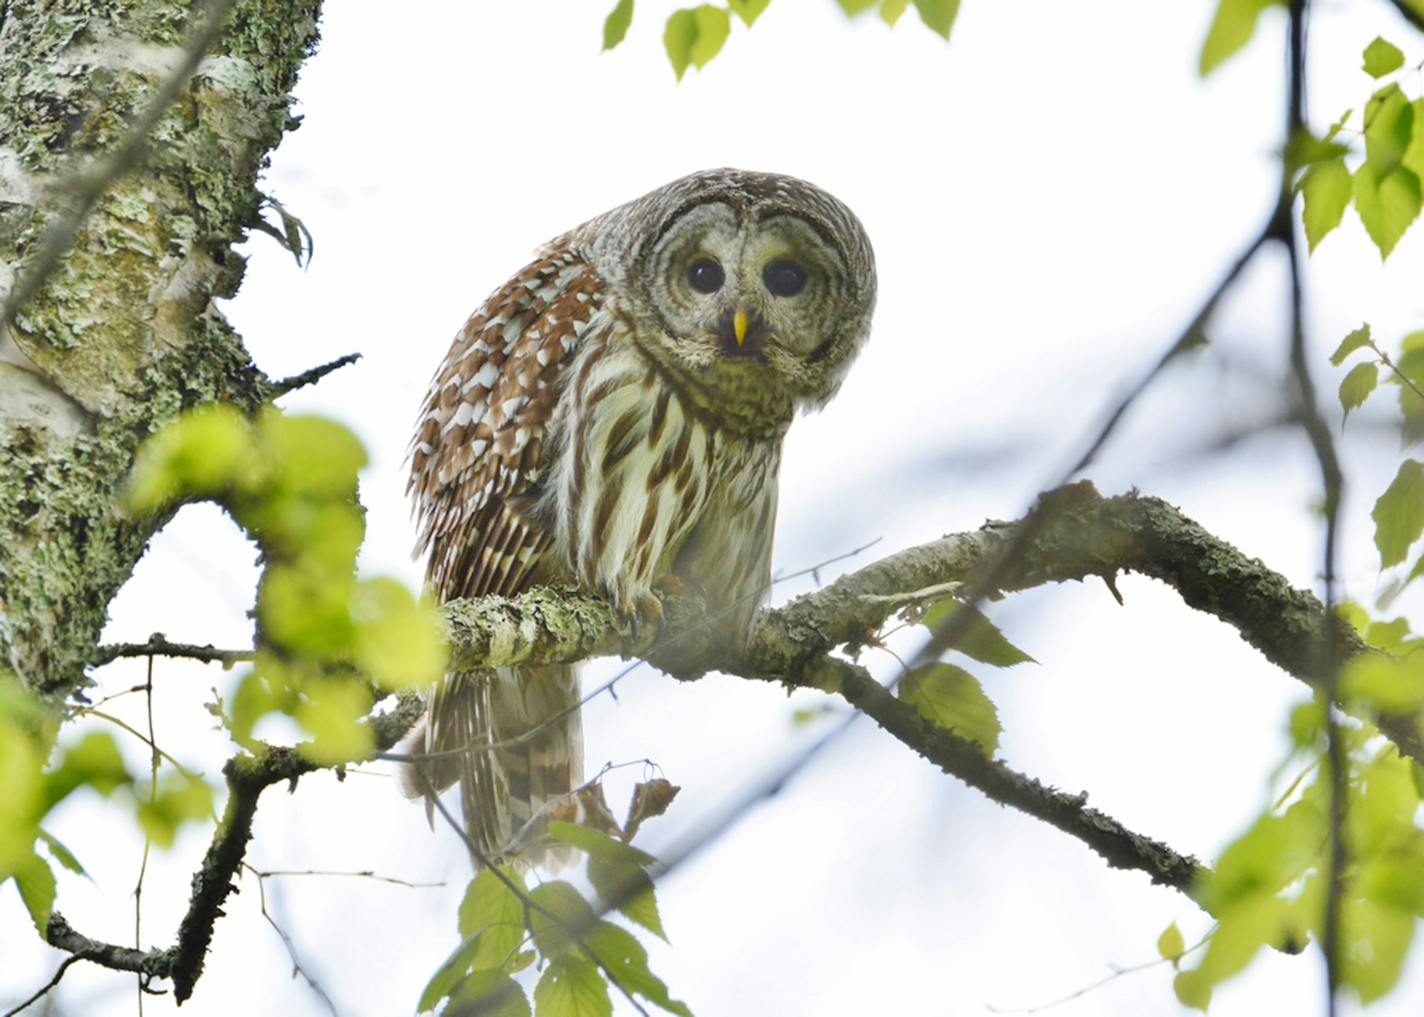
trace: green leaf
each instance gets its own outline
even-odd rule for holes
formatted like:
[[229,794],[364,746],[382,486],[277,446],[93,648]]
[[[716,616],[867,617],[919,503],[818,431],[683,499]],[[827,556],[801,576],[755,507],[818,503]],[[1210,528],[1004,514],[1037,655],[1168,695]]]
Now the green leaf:
[[1365,362],[1356,365],[1342,381],[1339,390],[1339,396],[1346,419],[1351,411],[1361,406],[1376,387],[1378,380],[1378,365],[1373,362]]
[[1364,900],[1348,902],[1342,913],[1343,937],[1344,982],[1358,992],[1362,1003],[1367,1005],[1388,993],[1398,982],[1415,930],[1415,916],[1409,912]]
[[54,875],[47,862],[32,851],[15,869],[13,874],[23,902],[37,931],[42,939],[46,937],[48,922],[56,896],[56,883]]
[[599,857],[635,867],[641,867],[655,864],[656,858],[601,831],[577,824],[554,819],[548,824],[547,833],[554,840],[574,846],[593,857]]
[[1258,893],[1238,901],[1218,916],[1219,923],[1209,940],[1206,953],[1197,971],[1213,985],[1218,984],[1244,969],[1263,946],[1279,946],[1294,927],[1289,902],[1270,894]]
[[43,758],[41,748],[27,730],[0,713],[0,788],[4,789],[0,796],[0,882],[6,878],[33,853],[33,842],[38,833],[37,823],[45,810],[44,778],[41,773]]
[[607,51],[617,46],[623,41],[630,26],[634,11],[634,0],[620,0],[606,17],[603,28],[603,50]]
[[633,935],[626,930],[609,922],[600,921],[586,938],[585,945],[591,954],[625,991],[639,996],[666,1011],[684,1017],[694,1017],[685,1003],[671,998],[665,984],[650,971],[646,951]]
[[1375,544],[1381,555],[1381,568],[1389,568],[1403,561],[1410,545],[1424,533],[1424,464],[1408,458],[1401,464],[1395,478],[1377,501],[1371,514],[1375,524]]
[[1174,993],[1182,1005],[1205,1012],[1208,1010],[1212,992],[1211,983],[1199,970],[1180,971],[1175,977],[1173,984]]
[[89,875],[77,858],[64,844],[52,835],[42,829],[38,831],[38,838],[45,843],[51,856],[67,869],[72,872],[87,877]]
[[1199,72],[1204,78],[1248,43],[1254,33],[1259,15],[1267,8],[1281,0],[1219,0],[1214,16],[1200,54],[1199,63]]
[[369,463],[363,445],[348,428],[335,421],[313,415],[290,415],[270,408],[260,416],[258,430],[277,482],[289,490],[320,498],[347,498],[355,496],[358,471]]
[[1160,935],[1156,945],[1159,956],[1175,964],[1185,952],[1185,944],[1183,935],[1174,921]]
[[603,901],[610,905],[616,902],[617,910],[631,920],[662,938],[667,939],[657,906],[653,884],[644,867],[656,861],[653,857],[599,831],[562,821],[551,821],[547,833],[553,840],[574,845],[589,855],[588,872],[589,880]]
[[878,12],[881,19],[888,25],[893,27],[908,7],[910,0],[881,0]]
[[350,652],[355,638],[355,629],[351,614],[351,594],[355,585],[349,576],[307,562],[300,565],[270,565],[264,574],[258,594],[258,613],[264,634],[271,643],[293,654],[331,660],[341,660]]
[[1397,850],[1402,844],[1420,836],[1412,822],[1421,800],[1415,790],[1408,762],[1391,748],[1379,754],[1361,773],[1358,794],[1352,800],[1347,815],[1347,840],[1352,858],[1361,859]]
[[912,705],[929,721],[977,744],[991,757],[996,751],[1001,728],[994,705],[988,698],[977,679],[965,670],[949,664],[939,663],[914,670],[900,683],[899,697]]
[[948,40],[959,10],[959,0],[914,0],[914,5],[923,23],[941,37]]
[[[469,884],[458,911],[458,927],[460,934],[468,939],[478,937],[479,943],[472,959],[473,966],[479,968],[498,968],[511,961],[524,937],[525,927],[524,904],[513,890],[497,877],[493,870],[486,869],[480,872]],[[499,869],[520,891],[525,887],[523,878],[511,865]]]
[[1318,743],[1325,730],[1325,712],[1320,702],[1313,699],[1298,704],[1292,708],[1289,718],[1288,730],[1293,744],[1302,748],[1311,748]]
[[730,32],[730,18],[727,9],[707,4],[678,10],[669,17],[664,31],[664,45],[679,81],[690,64],[700,69],[718,53]]
[[612,1009],[604,977],[593,963],[578,954],[566,954],[553,959],[534,989],[535,1007],[539,1017],[611,1017]]
[[45,776],[43,811],[47,811],[78,787],[87,786],[106,796],[117,788],[131,783],[131,779],[114,738],[106,731],[89,731],[75,744],[66,749],[57,766]]
[[443,674],[448,654],[438,614],[428,603],[419,601],[403,584],[389,577],[360,581],[352,592],[349,609],[355,628],[353,651],[357,665],[383,687],[393,690],[431,684]]
[[1377,79],[1396,70],[1404,64],[1404,56],[1401,50],[1383,38],[1378,36],[1363,50],[1363,70],[1372,77]]
[[1424,439],[1424,401],[1415,389],[1424,387],[1424,330],[1407,334],[1401,341],[1401,351],[1394,363],[1394,371],[1388,379],[1398,386],[1398,402],[1403,420],[1401,431],[1402,443],[1404,447]]
[[1378,181],[1363,167],[1352,177],[1356,208],[1367,232],[1381,254],[1382,260],[1388,257],[1404,233],[1418,216],[1421,208],[1421,190],[1419,177],[1407,168],[1401,167]]
[[845,13],[849,16],[854,16],[863,12],[874,6],[882,0],[837,0],[838,4]]
[[1351,177],[1343,158],[1336,158],[1311,165],[1302,178],[1301,188],[1304,200],[1303,223],[1308,242],[1308,250],[1312,252],[1324,237],[1336,228],[1341,222],[1352,192]]
[[[923,622],[935,636],[937,653],[952,648],[978,661],[1000,667],[1007,667],[1026,662],[1036,662],[1032,657],[1008,641],[997,627],[981,611],[953,599],[946,599],[935,604],[924,613]],[[951,627],[958,629],[963,626],[962,631],[949,646],[940,641],[940,634]],[[960,612],[967,613],[967,622]]]
[[155,433],[140,447],[124,498],[129,509],[140,514],[152,513],[179,499],[190,496],[211,496],[234,490],[254,490],[264,481],[265,469],[249,420],[237,409],[223,403],[196,408]]
[[1415,109],[1397,85],[1392,84],[1375,92],[1367,103],[1364,115],[1364,129],[1366,158],[1361,171],[1371,173],[1378,182],[1400,166],[1411,142]]
[[1374,348],[1369,323],[1364,323],[1361,327],[1354,330],[1345,337],[1330,358],[1332,365],[1339,367],[1347,356],[1362,348],[1369,347]]
[[1262,815],[1247,831],[1224,849],[1216,867],[1201,880],[1201,900],[1208,911],[1220,918],[1243,900],[1275,894],[1298,876],[1320,852],[1328,826],[1319,807],[1303,799],[1290,807],[1284,815]]
[[728,7],[750,28],[768,6],[771,0],[728,0]]
[[559,957],[577,948],[571,937],[572,933],[591,929],[597,919],[590,905],[572,885],[565,881],[550,881],[542,884],[530,892],[529,921],[535,944],[539,951],[546,959]]
[[312,738],[299,744],[298,749],[303,757],[324,767],[368,758],[375,749],[375,736],[372,727],[363,721],[374,703],[373,693],[365,683],[345,677],[307,679],[301,687],[302,699],[292,711],[292,715]]
[[417,1007],[417,1012],[426,1012],[434,1009],[440,1001],[448,996],[465,976],[473,970],[475,954],[479,948],[478,936],[462,942],[433,974],[422,991]]
[[1424,676],[1406,662],[1386,654],[1362,653],[1350,659],[1342,670],[1339,690],[1341,697],[1347,700],[1363,700],[1378,709],[1390,712],[1412,711],[1424,704]]
[[528,998],[522,988],[506,973],[500,970],[474,970],[451,993],[451,1003],[442,1013],[442,1017],[530,1017],[531,1012]]
[[168,777],[159,786],[158,792],[154,797],[140,796],[137,803],[137,819],[142,830],[154,843],[164,848],[171,848],[179,826],[188,821],[202,821],[210,818],[213,808],[213,790],[203,781],[194,777],[177,775]]

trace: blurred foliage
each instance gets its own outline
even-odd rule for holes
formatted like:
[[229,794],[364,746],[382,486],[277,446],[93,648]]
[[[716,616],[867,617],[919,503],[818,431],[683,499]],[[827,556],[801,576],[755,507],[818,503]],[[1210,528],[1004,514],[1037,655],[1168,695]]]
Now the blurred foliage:
[[[221,504],[261,547],[264,572],[257,599],[257,663],[238,683],[224,722],[237,743],[257,753],[265,747],[253,739],[253,728],[273,712],[289,715],[312,737],[298,748],[318,764],[339,764],[368,756],[374,747],[368,716],[378,693],[432,683],[441,676],[446,656],[436,612],[394,579],[357,579],[355,562],[365,525],[356,495],[358,470],[366,464],[365,451],[346,427],[317,417],[292,417],[270,408],[251,418],[228,406],[206,406],[190,412],[152,436],[141,449],[126,493],[125,510],[134,514],[165,512],[186,501],[205,499]],[[159,747],[150,780],[141,780],[127,768],[115,739],[106,731],[90,731],[57,746],[58,711],[35,700],[14,677],[0,673],[0,856],[0,881],[13,878],[40,934],[44,935],[57,892],[52,862],[83,875],[79,857],[40,826],[53,809],[75,792],[86,789],[107,797],[121,790],[131,804],[138,829],[159,847],[170,847],[183,824],[209,822],[214,814],[214,789],[208,781],[176,766],[158,767]]]
[[268,716],[280,713],[294,719],[311,738],[298,746],[311,761],[330,766],[363,758],[375,748],[368,715],[379,693],[432,684],[442,674],[446,657],[442,631],[435,609],[393,578],[357,578],[356,557],[364,536],[364,516],[357,498],[357,475],[368,459],[357,438],[341,424],[317,417],[288,415],[270,407],[251,418],[228,406],[198,408],[154,436],[140,452],[127,495],[130,512],[156,512],[188,499],[205,498],[221,504],[260,547],[264,569],[257,594],[257,660],[234,690],[226,717],[227,727],[239,745],[260,752],[253,730]]

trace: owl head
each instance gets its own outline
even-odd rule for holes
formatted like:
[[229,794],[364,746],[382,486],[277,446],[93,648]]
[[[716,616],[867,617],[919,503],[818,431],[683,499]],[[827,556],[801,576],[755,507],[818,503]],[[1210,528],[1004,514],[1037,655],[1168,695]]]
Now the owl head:
[[706,397],[709,406],[761,416],[823,405],[833,396],[868,334],[877,286],[872,249],[862,225],[842,202],[809,182],[783,175],[728,169],[702,171],[674,181],[587,224],[579,233],[590,260],[617,299],[613,311],[629,319],[631,337],[658,363]]

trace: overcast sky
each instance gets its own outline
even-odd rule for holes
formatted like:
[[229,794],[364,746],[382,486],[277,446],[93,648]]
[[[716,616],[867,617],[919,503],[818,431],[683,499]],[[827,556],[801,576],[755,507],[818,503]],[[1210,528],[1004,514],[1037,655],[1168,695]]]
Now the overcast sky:
[[[792,571],[877,539],[880,544],[821,578],[939,535],[1017,516],[1189,317],[1270,209],[1281,115],[1284,16],[1269,11],[1256,44],[1203,84],[1195,64],[1212,6],[1204,0],[967,1],[949,45],[906,16],[894,32],[872,17],[849,24],[831,0],[779,1],[706,69],[676,84],[659,42],[669,4],[642,3],[625,45],[600,55],[602,4],[548,0],[538,3],[332,4],[297,92],[304,125],[276,151],[263,185],[312,229],[317,254],[305,272],[267,237],[254,238],[242,294],[224,307],[265,372],[283,377],[355,350],[364,359],[285,403],[348,422],[368,445],[366,570],[418,582],[401,465],[420,398],[455,329],[544,239],[691,170],[722,165],[795,173],[832,190],[860,215],[877,249],[881,293],[872,338],[838,399],[794,427],[785,454],[775,567]],[[952,1016],[1042,1004],[1153,956],[1156,936],[1175,919],[1194,943],[1209,923],[1185,898],[1112,870],[1075,840],[983,800],[866,723],[659,889],[670,948],[651,943],[654,968],[700,1017],[896,1014]],[[1264,774],[1283,758],[1285,712],[1303,693],[1215,620],[1188,611],[1166,587],[1126,577],[1120,608],[1101,584],[1039,590],[993,607],[994,618],[1040,663],[982,676],[1005,725],[1000,757],[1182,850],[1209,860],[1269,799]],[[343,1016],[410,1014],[424,981],[455,944],[454,911],[469,871],[461,846],[400,798],[384,766],[337,781],[324,774],[264,797],[249,861],[263,869],[363,870],[444,887],[410,888],[350,877],[283,877],[268,881],[268,903]],[[1283,388],[1285,296],[1281,258],[1263,255],[1223,307],[1211,346],[1161,379],[1090,474],[1104,491],[1158,494],[1303,586],[1316,583],[1315,465],[1298,434],[1256,433],[1219,456],[1201,454],[1214,435],[1260,423]],[[639,839],[655,854],[820,731],[793,727],[792,710],[819,701],[720,676],[681,686],[645,667],[585,712],[588,765],[649,758],[685,792]],[[215,509],[190,507],[161,535],[114,607],[108,638],[141,640],[156,629],[185,640],[241,646],[255,577],[252,549]],[[1424,242],[1416,228],[1383,268],[1352,213],[1310,262],[1309,327],[1319,385],[1331,399],[1338,380],[1324,354],[1364,319],[1388,342],[1424,324]],[[260,915],[256,881],[248,876],[221,923],[189,1013],[325,1013]],[[59,908],[86,934],[125,943],[133,938],[132,892],[142,846],[117,810],[83,797],[60,810],[53,832],[81,851],[93,883],[61,873]],[[1319,127],[1369,94],[1358,53],[1382,31],[1418,62],[1424,45],[1381,4],[1315,4],[1311,114]],[[215,779],[228,747],[201,705],[235,680],[217,669],[163,661],[156,667],[159,742]],[[1394,440],[1351,422],[1343,572],[1349,593],[1368,599],[1378,579],[1367,510],[1394,470]],[[1315,953],[1265,959],[1216,994],[1215,1014],[1319,1013],[1323,975]],[[208,831],[190,831],[151,864],[143,896],[143,945],[171,944]],[[0,889],[0,1002],[21,998],[48,978],[59,958],[29,935],[16,893]],[[1178,1014],[1168,967],[1119,978],[1051,1011],[1064,1017]],[[56,993],[61,1013],[134,1014],[130,980],[79,965]],[[1424,1001],[1421,968],[1377,1012],[1416,1015]],[[105,692],[143,680],[132,662],[101,672]],[[627,767],[609,782],[616,810],[641,767]],[[811,588],[806,578],[776,588],[777,601]],[[173,1013],[169,997],[148,998],[145,1014]],[[866,657],[886,677],[894,660]],[[590,666],[590,683],[618,665]]]

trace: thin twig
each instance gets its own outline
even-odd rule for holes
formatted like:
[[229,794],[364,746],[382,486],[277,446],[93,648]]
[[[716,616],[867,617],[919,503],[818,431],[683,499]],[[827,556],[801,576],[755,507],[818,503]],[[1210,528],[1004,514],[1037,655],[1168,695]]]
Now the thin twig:
[[269,390],[269,398],[274,400],[293,391],[312,384],[329,374],[362,358],[362,353],[351,353],[293,376],[270,383]]
[[272,916],[268,909],[265,891],[265,877],[271,874],[261,872],[244,861],[243,867],[258,877],[259,902],[262,915],[280,937],[288,953],[293,966],[293,977],[299,974],[322,1001],[333,1017],[339,1017],[336,1007],[330,996],[301,963],[293,939]]
[[[154,801],[157,796],[157,780],[161,754],[156,743],[153,710],[153,656],[148,656],[144,690],[145,694],[148,734],[145,740],[150,748],[150,777],[149,800]],[[138,950],[141,946],[141,901],[144,881],[152,844],[151,837],[145,834],[141,865],[133,892],[134,906],[134,948]],[[140,973],[136,978],[137,1005],[139,1017],[143,1016],[143,998],[145,990],[144,976]]]
[[1181,960],[1200,949],[1209,942],[1211,935],[1217,928],[1214,924],[1206,936],[1174,958],[1158,957],[1152,960],[1125,967],[1114,967],[1109,974],[1073,992],[1053,1000],[1030,1007],[1020,1008],[1001,1008],[986,1003],[986,1009],[995,1014],[1035,1014],[1060,1006],[1082,997],[1093,991],[1122,977],[1155,968],[1165,964],[1171,964],[1175,967]]
[[179,761],[156,745],[151,739],[118,717],[91,707],[79,707],[74,712],[76,716],[91,716],[104,720],[121,728],[149,746],[151,752],[172,765],[184,776],[193,779],[198,779],[200,775],[184,767]]
[[31,996],[13,1008],[6,1011],[3,1017],[14,1017],[32,1005],[56,987],[67,971],[69,967],[78,961],[85,959],[82,955],[75,954],[66,958],[61,963],[51,979]]
[[120,177],[142,163],[148,152],[150,134],[170,107],[179,99],[203,58],[222,33],[225,20],[235,0],[210,0],[201,20],[194,19],[184,44],[182,58],[173,72],[163,82],[151,101],[133,121],[122,141],[106,155],[66,180],[60,189],[69,200],[69,207],[53,219],[39,241],[37,253],[0,305],[0,331],[10,324],[16,311],[40,290],[69,249],[83,223],[110,185]]
[[414,882],[378,874],[371,870],[353,871],[313,870],[259,870],[245,862],[243,866],[260,878],[294,876],[320,876],[364,878],[411,888],[436,888],[446,886],[445,882]]

